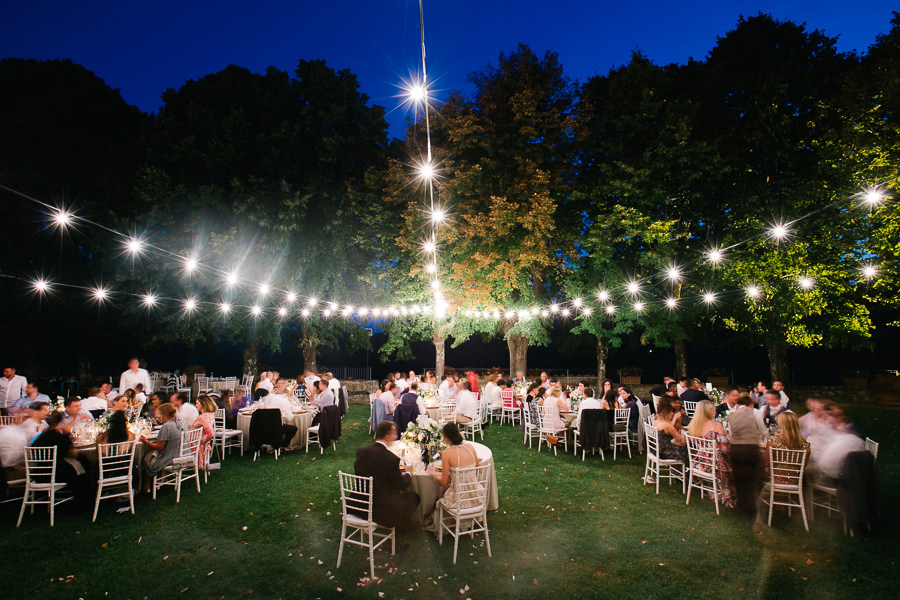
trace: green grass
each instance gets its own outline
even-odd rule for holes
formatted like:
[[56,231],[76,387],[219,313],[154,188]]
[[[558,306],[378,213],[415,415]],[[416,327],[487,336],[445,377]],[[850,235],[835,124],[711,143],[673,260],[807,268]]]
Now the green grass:
[[[896,595],[897,524],[886,518],[872,537],[845,538],[838,518],[818,517],[807,534],[798,516],[776,515],[775,527],[755,533],[736,512],[726,509],[717,517],[711,502],[697,499],[688,507],[676,487],[663,487],[659,496],[641,482],[643,456],[603,462],[527,450],[516,428],[493,426],[486,431],[484,443],[494,450],[501,509],[488,515],[494,558],[488,558],[480,537],[460,542],[459,563],[452,565],[452,542],[441,547],[432,535],[421,531],[407,537],[412,549],[393,557],[383,551],[376,554],[378,583],[357,586],[369,570],[365,549],[346,547],[343,567],[335,569],[340,528],[337,470],[351,470],[356,447],[368,442],[365,407],[354,405],[345,422],[344,435],[336,454],[289,453],[276,462],[270,455],[257,462],[232,454],[199,495],[188,487],[177,506],[171,489],[163,492],[155,503],[144,495],[136,501],[136,515],[116,514],[114,501],[103,504],[96,524],[86,517],[59,516],[52,530],[45,512],[26,517],[21,528],[15,529],[18,505],[0,506],[0,553],[3,557],[2,598],[367,598],[421,598],[624,598],[747,597],[882,598]],[[856,413],[861,428],[882,443],[879,461],[884,505],[888,510],[899,501],[897,447],[898,412],[866,407]]]

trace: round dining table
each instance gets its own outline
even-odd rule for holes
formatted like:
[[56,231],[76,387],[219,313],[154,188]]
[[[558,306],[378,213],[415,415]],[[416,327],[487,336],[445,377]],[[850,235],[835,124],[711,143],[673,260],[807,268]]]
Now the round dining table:
[[[437,501],[442,497],[444,490],[429,472],[412,472],[411,487],[419,496],[418,512],[421,519],[428,529],[433,529],[434,525],[428,519],[429,515],[434,511]],[[493,512],[499,508],[499,498],[495,468],[491,449],[482,444],[468,441],[464,443],[473,446],[479,461],[479,465],[486,465],[490,467],[488,472],[487,509]]]
[[[305,449],[308,430],[311,425],[316,412],[314,411],[294,411],[292,420],[288,423],[297,427],[297,432],[291,440],[289,447],[291,449]],[[253,410],[242,409],[238,412],[237,421],[237,426],[243,433],[243,446],[245,451],[249,449],[250,425]]]

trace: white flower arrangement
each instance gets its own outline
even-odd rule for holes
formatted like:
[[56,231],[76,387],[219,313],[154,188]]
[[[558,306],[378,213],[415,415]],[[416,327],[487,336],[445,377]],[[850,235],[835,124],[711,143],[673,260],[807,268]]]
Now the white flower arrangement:
[[440,424],[424,415],[420,415],[416,421],[409,423],[401,438],[408,446],[412,445],[421,447],[424,454],[432,460],[435,460],[439,454],[446,446],[443,441]]
[[440,399],[437,390],[429,388],[429,389],[420,390],[419,395],[422,399],[425,404],[438,404]]
[[531,383],[527,382],[515,382],[514,387],[515,395],[520,398],[524,398],[527,393]]

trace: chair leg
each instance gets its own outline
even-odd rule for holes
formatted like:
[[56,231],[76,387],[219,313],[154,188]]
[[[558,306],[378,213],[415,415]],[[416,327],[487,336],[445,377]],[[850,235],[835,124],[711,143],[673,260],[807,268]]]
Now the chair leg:
[[102,491],[102,486],[99,486],[96,494],[95,505],[93,513],[92,522],[95,522],[97,515],[99,506],[100,498]]
[[809,525],[807,519],[806,510],[804,504],[802,492],[799,495],[799,502],[802,516],[805,528],[808,533],[809,530]]
[[486,511],[483,516],[484,523],[484,527],[485,531],[484,531],[487,550],[489,557],[493,556],[492,555],[489,537],[489,533],[488,529]]
[[768,526],[771,527],[772,523],[773,510],[774,504],[774,487],[770,487],[769,511],[768,520]]
[[339,568],[341,563],[343,550],[344,548],[346,533],[346,528],[347,526],[345,522],[342,525],[341,538],[337,560],[336,568]]
[[459,532],[460,517],[456,515],[455,520],[455,526],[454,545],[453,560],[453,564],[456,564],[458,548]]
[[438,503],[437,506],[436,524],[438,528],[438,539],[439,545],[442,545],[443,523],[443,513],[442,504]]
[[368,547],[369,551],[370,575],[371,579],[375,579],[374,555],[373,534],[374,527],[368,527],[369,543]]
[[396,554],[396,530],[393,526],[391,529],[391,554],[394,555]]
[[686,506],[690,501],[690,497],[692,490],[693,476],[693,472],[691,471],[689,480],[688,482],[686,500]]

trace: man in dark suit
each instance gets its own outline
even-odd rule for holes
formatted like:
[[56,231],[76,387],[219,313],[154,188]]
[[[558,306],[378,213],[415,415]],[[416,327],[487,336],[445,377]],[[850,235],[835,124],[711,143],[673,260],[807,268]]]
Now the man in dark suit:
[[736,410],[740,394],[739,389],[735,386],[730,386],[725,390],[724,399],[725,401],[716,407],[715,416],[719,417],[730,411]]
[[[410,490],[411,478],[408,472],[404,473],[400,465],[400,458],[388,449],[389,445],[398,439],[396,424],[391,421],[382,421],[376,428],[375,435],[376,439],[375,443],[357,449],[356,458],[354,467],[356,476],[373,477],[372,501],[373,505],[373,520],[379,524],[388,527],[396,527],[399,532],[409,531],[418,524],[417,508],[419,501],[418,495]],[[412,466],[407,466],[405,470],[410,471]]]
[[682,406],[686,401],[697,402],[710,399],[702,390],[703,384],[699,379],[695,378],[690,381],[690,387],[683,392],[681,396]]

